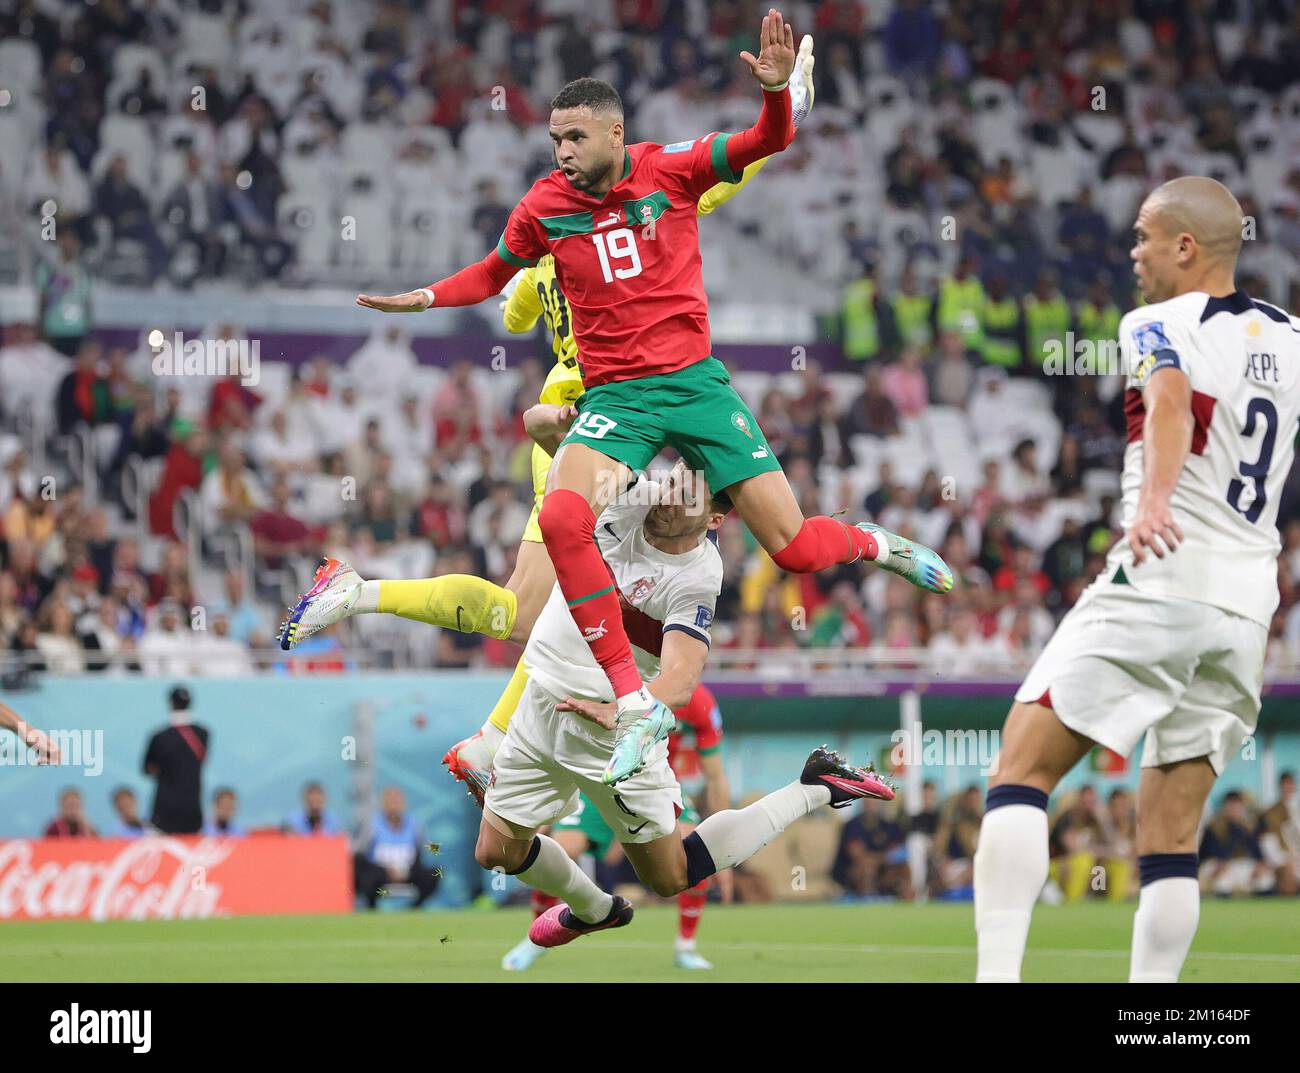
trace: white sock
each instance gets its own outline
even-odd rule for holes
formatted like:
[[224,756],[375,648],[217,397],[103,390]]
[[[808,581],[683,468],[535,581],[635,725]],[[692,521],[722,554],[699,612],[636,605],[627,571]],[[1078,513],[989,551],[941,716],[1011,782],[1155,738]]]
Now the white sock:
[[643,685],[633,692],[616,697],[617,711],[619,715],[630,709],[646,710],[653,706],[655,699]]
[[696,940],[693,938],[687,939],[680,936],[675,938],[674,945],[675,952],[692,952],[696,950]]
[[376,580],[363,581],[352,598],[348,607],[348,614],[377,613],[379,609],[379,602],[380,582]]
[[984,813],[974,860],[974,886],[978,955],[977,982],[1019,982],[1032,909],[1046,881],[1049,867],[1047,814],[1043,808],[1026,804],[1007,804]]
[[830,802],[831,794],[829,787],[794,782],[739,810],[726,810],[715,813],[700,823],[695,832],[703,842],[718,871],[732,867],[747,859],[771,841],[797,819]]
[[1198,925],[1200,898],[1198,883],[1195,878],[1176,876],[1152,881],[1141,887],[1138,909],[1135,914],[1129,983],[1176,983]]
[[516,874],[521,881],[533,888],[564,901],[575,916],[587,923],[596,923],[607,917],[613,906],[613,898],[597,886],[568,855],[558,843],[546,836],[540,834],[535,837],[540,843],[539,852],[530,867]]

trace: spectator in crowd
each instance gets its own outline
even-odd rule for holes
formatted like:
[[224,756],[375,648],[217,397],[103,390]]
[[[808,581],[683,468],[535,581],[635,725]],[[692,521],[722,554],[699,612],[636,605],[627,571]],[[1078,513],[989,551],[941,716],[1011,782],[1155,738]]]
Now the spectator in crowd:
[[144,773],[156,782],[150,823],[164,834],[197,834],[202,826],[201,791],[202,768],[207,758],[211,735],[206,727],[191,721],[192,696],[185,686],[176,686],[168,693],[170,724],[154,733],[147,744],[143,762]]
[[74,675],[83,673],[86,669],[80,640],[74,631],[75,620],[71,609],[63,602],[46,602],[39,617],[42,627],[36,638],[36,646],[48,671],[55,674]]
[[1278,779],[1278,800],[1260,816],[1258,836],[1261,850],[1268,865],[1274,870],[1276,890],[1278,894],[1293,895],[1300,893],[1300,798],[1297,793],[1297,779],[1294,771],[1284,771]]
[[137,645],[138,656],[145,674],[156,677],[171,677],[195,673],[197,665],[193,634],[186,610],[171,598],[158,604],[154,621],[143,633]]
[[1115,788],[1109,795],[1105,812],[1101,815],[1103,836],[1098,855],[1105,872],[1105,897],[1117,901],[1135,897],[1138,891],[1136,836],[1136,812],[1132,795],[1124,788]]
[[860,435],[879,437],[889,437],[897,434],[899,430],[897,407],[885,391],[881,370],[875,366],[869,366],[865,373],[864,390],[849,407],[844,422],[844,436],[849,437]]
[[410,903],[409,908],[419,908],[436,890],[440,873],[425,867],[421,861],[424,839],[419,827],[408,812],[403,792],[395,786],[387,786],[381,793],[380,812],[362,838],[363,848],[354,857],[356,891],[365,898],[370,909],[376,908],[378,898],[393,884],[408,884],[415,888],[415,896]]
[[200,154],[191,148],[186,154],[185,171],[168,194],[162,208],[163,218],[172,230],[174,245],[188,254],[189,267],[182,277],[182,282],[192,283],[196,278],[221,276],[225,267],[227,252],[220,225],[225,217],[224,195],[220,187],[208,174]]
[[1268,892],[1273,889],[1276,879],[1273,871],[1264,859],[1255,823],[1250,818],[1244,795],[1240,791],[1232,790],[1224,795],[1219,809],[1204,830],[1199,852],[1201,891],[1222,896]]
[[212,797],[212,813],[203,826],[201,834],[218,837],[244,837],[247,832],[237,821],[238,800],[235,791],[229,787],[222,786],[216,789]]
[[1086,784],[1075,794],[1072,802],[1063,809],[1050,831],[1049,842],[1052,863],[1051,870],[1052,877],[1062,891],[1066,901],[1077,901],[1087,897],[1094,888],[1094,870],[1103,847],[1105,831],[1095,788]]
[[973,857],[983,810],[982,794],[979,787],[972,785],[960,794],[949,800],[941,811],[935,842],[939,861],[938,878],[944,890],[969,896],[973,878]]
[[287,833],[302,835],[331,835],[341,833],[342,829],[326,806],[326,793],[322,784],[312,780],[304,786],[302,792],[302,807],[291,815],[284,824]]
[[204,477],[199,493],[212,534],[238,523],[248,522],[265,503],[265,496],[259,481],[246,464],[244,454],[233,435],[223,440],[219,449],[218,465]]
[[134,838],[150,833],[150,829],[139,816],[138,801],[135,793],[131,788],[123,786],[117,788],[113,793],[111,800],[115,815],[115,825],[109,833],[109,837]]
[[92,324],[91,277],[81,260],[81,243],[76,232],[68,225],[58,231],[57,259],[40,263],[36,273],[36,284],[38,296],[38,319],[43,340],[60,353],[68,357],[78,354]]
[[48,824],[43,833],[45,838],[88,837],[98,837],[98,833],[85,817],[83,796],[79,790],[71,787],[63,789],[59,796],[59,814]]
[[929,404],[928,389],[925,375],[922,369],[920,352],[914,347],[904,347],[898,361],[887,366],[881,375],[881,388],[892,404],[897,415],[904,418],[917,418],[924,412]]
[[831,876],[849,895],[888,895],[911,901],[913,896],[902,829],[879,800],[864,799],[859,813],[851,817],[842,827],[839,845]]
[[95,190],[93,212],[108,222],[114,243],[128,240],[138,243],[144,249],[147,259],[148,279],[154,279],[162,275],[168,259],[167,252],[158,233],[149,205],[143,193],[130,179],[125,155],[118,153],[112,158],[108,170]]

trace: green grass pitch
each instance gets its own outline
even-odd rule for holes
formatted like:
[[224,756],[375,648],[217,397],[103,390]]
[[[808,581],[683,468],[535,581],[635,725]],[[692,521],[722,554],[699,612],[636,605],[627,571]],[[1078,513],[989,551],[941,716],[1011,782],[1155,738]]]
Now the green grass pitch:
[[[699,934],[699,950],[717,966],[713,972],[683,972],[671,965],[676,907],[664,905],[639,909],[630,927],[586,938],[544,956],[529,973],[506,973],[499,968],[500,958],[522,935],[530,918],[526,910],[364,913],[319,917],[260,917],[202,921],[0,923],[0,981],[432,981],[972,981],[975,959],[971,905],[873,905],[707,906]],[[1203,901],[1198,934],[1182,976],[1185,982],[1300,981],[1300,931],[1295,928],[1296,901]],[[1036,909],[1025,967],[1025,981],[1124,981],[1134,905],[1083,904]]]

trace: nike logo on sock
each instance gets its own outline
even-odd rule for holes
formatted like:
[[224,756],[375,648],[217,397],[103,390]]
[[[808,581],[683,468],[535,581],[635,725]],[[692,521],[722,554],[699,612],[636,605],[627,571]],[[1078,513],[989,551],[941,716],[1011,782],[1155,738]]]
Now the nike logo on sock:
[[457,628],[459,632],[464,632],[462,625],[461,616],[464,609],[462,605],[457,605],[456,616]]

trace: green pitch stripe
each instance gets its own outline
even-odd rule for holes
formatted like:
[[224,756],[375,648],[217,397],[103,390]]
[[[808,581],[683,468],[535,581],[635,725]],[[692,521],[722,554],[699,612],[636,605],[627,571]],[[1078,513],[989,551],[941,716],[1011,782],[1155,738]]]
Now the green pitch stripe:
[[615,586],[611,585],[603,589],[572,601],[567,601],[567,606],[571,608],[612,592]]

